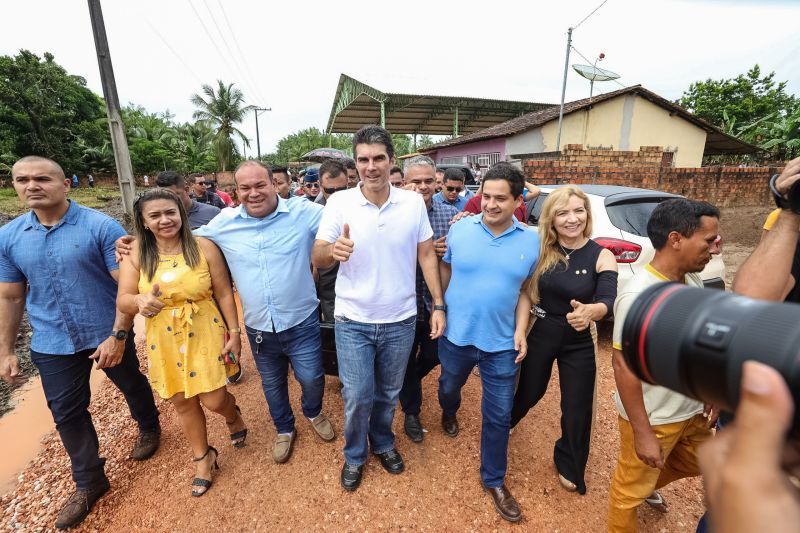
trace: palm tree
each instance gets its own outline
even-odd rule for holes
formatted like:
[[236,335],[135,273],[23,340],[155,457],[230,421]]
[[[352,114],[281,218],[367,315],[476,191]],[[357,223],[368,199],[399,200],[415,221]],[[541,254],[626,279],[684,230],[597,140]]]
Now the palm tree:
[[230,166],[237,151],[232,138],[237,135],[248,148],[249,142],[245,135],[235,125],[242,121],[246,113],[255,107],[250,105],[245,106],[243,93],[232,84],[226,85],[219,79],[216,91],[209,85],[202,85],[202,91],[206,97],[196,94],[191,97],[191,101],[197,108],[192,117],[203,122],[215,130],[214,144],[218,162],[223,172]]

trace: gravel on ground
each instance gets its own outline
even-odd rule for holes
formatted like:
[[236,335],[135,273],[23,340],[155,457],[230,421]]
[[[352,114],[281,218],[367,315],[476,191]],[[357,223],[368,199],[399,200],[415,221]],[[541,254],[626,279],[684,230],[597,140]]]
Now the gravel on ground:
[[[384,472],[375,457],[366,466],[363,485],[353,494],[340,489],[343,408],[337,379],[327,377],[324,407],[337,431],[336,442],[323,443],[300,414],[300,386],[290,377],[290,400],[298,417],[296,450],[288,463],[279,466],[271,460],[271,446],[275,434],[252,357],[245,342],[242,360],[246,377],[232,388],[251,431],[244,449],[231,448],[223,421],[211,413],[208,421],[210,442],[220,450],[220,471],[215,475],[213,488],[202,499],[189,496],[193,472],[190,454],[172,406],[158,399],[163,429],[161,448],[152,459],[140,463],[128,458],[137,433],[121,394],[106,380],[90,405],[112,487],[77,531],[175,531],[198,530],[236,531],[309,530],[342,531],[397,530],[440,531],[580,531],[605,531],[609,486],[618,448],[617,416],[612,397],[614,383],[610,360],[610,326],[602,323],[599,338],[596,420],[586,478],[588,491],[584,496],[565,492],[558,483],[552,462],[552,447],[560,432],[558,377],[556,369],[548,393],[511,435],[507,484],[520,503],[525,518],[516,526],[502,520],[481,488],[479,475],[480,431],[480,378],[471,376],[463,392],[464,399],[459,416],[462,432],[454,439],[444,436],[439,423],[440,411],[436,397],[438,368],[425,379],[422,421],[427,431],[424,443],[415,445],[402,432],[402,412],[394,418],[398,449],[406,460],[406,471],[397,477]],[[69,461],[55,431],[43,438],[43,450],[19,476],[16,488],[0,497],[0,531],[52,531],[56,513],[72,490]],[[663,515],[644,505],[638,511],[641,532],[692,532],[704,510],[701,479],[695,478],[676,482],[661,490],[671,509]],[[723,234],[729,271],[734,271],[758,239],[760,225],[769,208],[723,210]],[[740,245],[742,256],[731,262],[726,250]],[[742,220],[748,228],[729,230]]]

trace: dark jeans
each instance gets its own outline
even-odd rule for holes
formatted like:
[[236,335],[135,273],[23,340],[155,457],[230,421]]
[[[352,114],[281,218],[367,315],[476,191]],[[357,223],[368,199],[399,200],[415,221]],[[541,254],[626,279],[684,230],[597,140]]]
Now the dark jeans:
[[[39,371],[45,396],[61,439],[71,460],[72,474],[78,490],[87,490],[106,482],[104,471],[105,459],[99,456],[99,446],[97,434],[88,410],[91,398],[90,375],[94,361],[88,358],[95,350],[86,350],[70,355],[52,355],[31,351],[31,358]],[[129,331],[122,362],[116,366],[103,370],[111,381],[120,389],[127,403],[133,418],[138,424],[141,431],[159,430],[159,415],[148,380],[139,370],[139,363],[133,339],[133,333]]]
[[554,462],[559,473],[568,480],[576,484],[578,493],[585,494],[586,490],[584,476],[589,454],[596,368],[594,347],[590,331],[577,332],[562,317],[548,316],[537,320],[528,337],[528,356],[522,361],[519,383],[514,400],[512,415],[513,428],[544,395],[549,383],[554,362],[558,363],[561,398],[561,436],[554,445]]
[[272,419],[278,433],[291,433],[295,427],[295,419],[290,403],[288,391],[288,369],[290,362],[295,376],[302,388],[301,407],[304,415],[309,418],[314,418],[321,413],[325,382],[322,361],[319,315],[316,308],[304,321],[282,332],[259,331],[246,326],[246,331],[257,368],[261,376],[262,386]]
[[439,383],[439,400],[444,416],[455,416],[461,404],[461,390],[476,364],[479,368],[482,390],[481,409],[482,413],[480,474],[484,486],[488,488],[498,488],[503,485],[507,467],[507,452],[514,390],[519,366],[515,362],[518,352],[511,350],[496,352],[485,352],[473,346],[457,346],[444,337],[439,338],[439,355],[442,367]]
[[422,403],[422,379],[439,364],[438,349],[438,340],[430,339],[430,323],[426,321],[417,321],[416,326],[415,337],[410,352],[403,384],[399,396],[401,408],[405,414],[419,415]]

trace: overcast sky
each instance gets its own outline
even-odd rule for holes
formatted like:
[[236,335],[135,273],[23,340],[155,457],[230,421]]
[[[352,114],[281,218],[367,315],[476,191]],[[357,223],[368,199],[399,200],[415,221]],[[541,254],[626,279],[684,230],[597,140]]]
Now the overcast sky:
[[[418,1],[263,2],[228,0],[134,0],[102,3],[120,100],[139,104],[151,111],[169,110],[180,121],[190,120],[193,109],[189,99],[204,83],[215,84],[217,79],[240,86],[248,103],[273,109],[260,117],[262,154],[272,151],[280,137],[309,126],[326,127],[340,73],[345,73],[385,92],[407,92],[558,103],[560,98],[567,30],[588,15],[603,0],[454,2]],[[669,99],[677,99],[693,80],[736,76],[758,62],[766,72],[774,70],[779,80],[788,80],[791,93],[800,94],[800,4],[794,0],[610,0],[573,31],[573,46],[591,60],[604,51],[603,68],[618,72],[624,85],[640,84]],[[48,51],[71,73],[85,77],[90,88],[102,95],[87,5],[85,0],[3,2],[0,54],[8,55],[24,47],[38,54]],[[588,97],[588,82],[569,69],[566,100]],[[241,128],[255,143],[255,125],[251,114]],[[621,87],[614,82],[595,85],[603,93]],[[586,63],[574,51],[569,64]]]

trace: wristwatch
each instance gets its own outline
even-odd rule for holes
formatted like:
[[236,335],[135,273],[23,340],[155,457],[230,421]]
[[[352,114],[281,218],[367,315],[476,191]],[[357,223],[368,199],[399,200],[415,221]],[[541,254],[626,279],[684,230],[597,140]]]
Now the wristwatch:
[[122,341],[126,340],[128,335],[128,331],[126,330],[113,330],[111,334],[111,336],[118,340]]
[[447,306],[445,305],[434,305],[433,307],[433,311],[441,311],[446,312],[447,310]]

